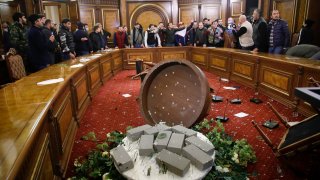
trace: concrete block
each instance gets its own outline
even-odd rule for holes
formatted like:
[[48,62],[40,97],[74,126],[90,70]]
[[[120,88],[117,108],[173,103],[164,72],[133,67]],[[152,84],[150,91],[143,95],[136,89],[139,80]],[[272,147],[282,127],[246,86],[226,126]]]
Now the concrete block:
[[127,136],[130,141],[135,141],[139,139],[142,134],[143,136],[144,130],[151,128],[153,126],[151,126],[147,124],[142,126],[136,127],[127,131]]
[[142,156],[149,156],[153,154],[154,153],[153,144],[154,139],[154,135],[142,135],[140,139],[139,146],[139,155]]
[[110,150],[110,154],[114,161],[115,166],[117,167],[118,171],[123,172],[127,170],[132,169],[134,166],[134,164],[131,158],[122,145],[119,146]]
[[206,142],[195,136],[192,136],[187,138],[186,137],[185,142],[187,145],[192,144],[194,145],[209,155],[213,155],[214,151],[214,147],[210,142],[210,144]]
[[161,123],[155,125],[155,127],[160,131],[158,132],[163,131],[171,131],[171,127],[166,125],[167,124]]
[[192,144],[190,144],[182,149],[182,156],[183,156],[190,160],[192,164],[196,166],[198,169],[202,171],[208,168],[213,166],[213,158],[198,148]]
[[159,131],[157,127],[152,127],[150,128],[149,128],[145,130],[144,129],[144,134],[149,135],[154,135],[155,138],[157,136]]
[[168,144],[167,149],[168,150],[175,153],[180,155],[181,153],[182,148],[184,144],[185,134],[173,133],[172,134],[170,140]]
[[192,136],[196,136],[197,134],[197,132],[191,129],[189,129],[185,127],[184,127],[181,125],[175,125],[177,126],[173,126],[172,129],[173,132],[184,134],[188,137]]
[[189,170],[190,166],[190,160],[189,160],[184,157],[180,156],[165,149],[164,149],[157,155],[156,160],[159,166],[162,166],[162,164],[166,166],[168,170],[180,176],[184,176],[187,171]]
[[156,139],[154,143],[154,148],[155,148],[157,152],[159,152],[163,149],[166,149],[172,133],[171,131],[163,131],[159,132]]

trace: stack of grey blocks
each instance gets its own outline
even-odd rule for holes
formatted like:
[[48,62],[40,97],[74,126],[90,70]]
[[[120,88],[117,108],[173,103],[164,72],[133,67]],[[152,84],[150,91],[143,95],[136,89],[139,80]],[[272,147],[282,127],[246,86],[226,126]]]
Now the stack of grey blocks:
[[[212,156],[214,152],[214,146],[204,141],[197,137],[197,132],[182,126],[183,125],[178,125],[171,127],[164,124],[158,124],[154,126],[146,125],[137,127],[127,131],[127,136],[130,141],[137,141],[140,137],[139,146],[139,156],[150,156],[157,152],[156,161],[160,166],[165,165],[168,170],[182,177],[189,169],[191,163],[201,171],[213,167],[213,160]],[[120,172],[133,168],[133,162],[128,154],[122,146],[119,146],[111,150],[111,154]]]

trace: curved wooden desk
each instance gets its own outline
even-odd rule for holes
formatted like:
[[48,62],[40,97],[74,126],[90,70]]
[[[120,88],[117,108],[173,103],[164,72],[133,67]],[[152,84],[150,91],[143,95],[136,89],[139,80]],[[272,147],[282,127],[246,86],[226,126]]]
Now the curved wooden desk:
[[[156,62],[168,59],[188,59],[206,70],[253,88],[279,101],[296,109],[307,116],[313,113],[309,105],[296,98],[293,93],[294,87],[308,86],[308,78],[312,76],[316,79],[320,79],[320,61],[301,59],[289,59],[285,56],[264,54],[252,54],[247,52],[231,49],[183,47],[169,48],[131,49],[117,50],[104,53],[99,57],[88,62],[82,67],[71,69],[70,65],[79,63],[79,59],[54,65],[26,77],[0,90],[0,179],[52,179],[64,176],[78,125],[91,99],[104,81],[120,70],[134,68],[134,64],[122,60],[140,58],[145,61]],[[65,82],[43,86],[36,86],[37,81],[63,77]]]

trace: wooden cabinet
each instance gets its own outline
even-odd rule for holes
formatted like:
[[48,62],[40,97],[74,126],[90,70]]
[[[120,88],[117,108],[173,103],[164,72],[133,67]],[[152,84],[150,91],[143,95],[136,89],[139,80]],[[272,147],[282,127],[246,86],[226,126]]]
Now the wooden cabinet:
[[89,95],[91,99],[95,93],[96,93],[98,89],[101,85],[102,84],[101,75],[100,61],[95,61],[95,62],[89,65],[88,64],[87,70],[89,83]]
[[70,85],[68,82],[62,89],[57,98],[52,105],[50,113],[51,122],[51,130],[50,132],[53,139],[54,144],[52,145],[54,150],[59,153],[53,153],[57,158],[55,162],[59,169],[63,176],[66,172],[68,160],[70,156],[71,150],[73,145],[73,141],[76,133],[77,127],[77,123],[73,105],[73,101],[70,89]]
[[112,69],[112,64],[111,55],[107,55],[109,56],[105,56],[100,59],[100,69],[102,82],[102,84],[104,80],[110,78],[112,75],[113,74]]
[[122,54],[121,52],[117,53],[112,54],[113,65],[112,68],[113,72],[115,73],[123,69],[123,65]]
[[79,122],[84,113],[89,103],[89,94],[88,81],[87,77],[86,68],[82,68],[71,80],[71,87],[74,104],[75,114],[76,112],[76,118]]
[[27,152],[25,152],[24,156],[24,160],[21,167],[19,171],[15,177],[15,179],[54,179],[58,177],[55,174],[59,173],[59,169],[55,166],[54,157],[54,149],[52,149],[52,142],[50,141],[49,126],[50,119],[47,117],[45,117],[44,122],[41,126],[40,131],[36,134],[35,138]]

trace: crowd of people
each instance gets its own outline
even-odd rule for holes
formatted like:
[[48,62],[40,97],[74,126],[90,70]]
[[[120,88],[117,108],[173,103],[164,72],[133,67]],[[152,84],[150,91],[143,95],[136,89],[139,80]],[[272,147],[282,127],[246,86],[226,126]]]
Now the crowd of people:
[[[115,48],[142,48],[184,46],[207,47],[224,47],[225,41],[227,37],[232,40],[232,47],[247,50],[258,52],[266,52],[280,54],[289,47],[290,35],[287,22],[280,18],[280,14],[278,10],[273,10],[269,23],[262,17],[259,9],[254,9],[251,19],[244,15],[240,15],[237,25],[233,18],[228,18],[226,26],[221,19],[216,19],[212,21],[205,17],[202,22],[193,21],[187,25],[181,22],[176,25],[170,23],[166,26],[162,21],[157,25],[151,23],[144,32],[142,25],[136,22],[129,33],[127,26],[119,26],[113,36],[113,43]],[[23,13],[18,12],[13,15],[13,22],[11,25],[7,22],[2,23],[3,31],[3,45],[6,53],[10,48],[15,48],[18,54],[22,56],[27,72],[35,72],[55,63],[109,48],[108,47],[108,40],[112,35],[103,28],[101,23],[95,24],[91,32],[89,33],[88,25],[78,21],[76,31],[71,32],[71,21],[68,19],[63,19],[58,30],[57,25],[43,15],[35,14],[28,17],[31,27],[27,26],[27,19]],[[312,40],[312,22],[306,22],[301,31],[298,43],[310,44]]]

